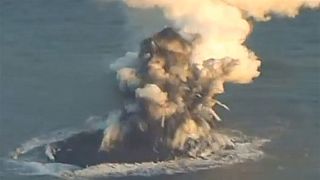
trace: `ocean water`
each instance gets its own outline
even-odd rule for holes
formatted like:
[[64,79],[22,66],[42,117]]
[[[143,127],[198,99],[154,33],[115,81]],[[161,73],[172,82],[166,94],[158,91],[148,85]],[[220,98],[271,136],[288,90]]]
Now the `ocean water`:
[[[118,1],[88,0],[23,0],[0,0],[0,158],[4,158],[20,144],[32,138],[64,128],[75,128],[84,126],[86,119],[92,116],[104,114],[121,106],[122,97],[118,90],[115,76],[109,69],[109,64],[128,51],[137,50],[139,41],[169,24],[158,10],[137,10],[128,8]],[[320,11],[304,11],[294,19],[278,17],[269,22],[255,24],[253,32],[247,41],[248,46],[262,59],[262,75],[251,85],[226,85],[226,93],[219,98],[230,106],[232,112],[219,112],[224,120],[222,126],[240,130],[249,135],[267,138],[272,140],[262,148],[267,156],[262,160],[243,163],[216,169],[166,176],[120,178],[124,179],[204,179],[219,179],[223,180],[238,179],[286,179],[294,180],[307,179],[313,180],[320,179],[320,74]],[[0,163],[0,179],[11,180],[30,179],[56,179],[49,176],[22,176],[3,171],[6,167]]]

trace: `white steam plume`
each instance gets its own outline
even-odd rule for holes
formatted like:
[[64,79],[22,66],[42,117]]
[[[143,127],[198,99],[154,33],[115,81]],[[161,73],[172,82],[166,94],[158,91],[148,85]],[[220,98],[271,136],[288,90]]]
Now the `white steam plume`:
[[[238,60],[237,65],[230,68],[229,73],[223,75],[224,81],[240,83],[248,83],[260,74],[257,70],[257,67],[260,66],[260,62],[253,52],[249,51],[243,44],[251,30],[251,26],[247,19],[249,17],[253,17],[257,20],[265,20],[269,18],[268,14],[275,13],[292,17],[298,14],[299,9],[303,7],[316,8],[320,6],[320,0],[124,0],[129,6],[145,8],[158,7],[162,9],[166,17],[173,22],[176,27],[181,30],[181,34],[198,34],[200,37],[195,44],[192,61],[201,65],[203,61],[211,58],[218,59],[222,59],[227,57]],[[230,63],[223,61],[223,65]]]

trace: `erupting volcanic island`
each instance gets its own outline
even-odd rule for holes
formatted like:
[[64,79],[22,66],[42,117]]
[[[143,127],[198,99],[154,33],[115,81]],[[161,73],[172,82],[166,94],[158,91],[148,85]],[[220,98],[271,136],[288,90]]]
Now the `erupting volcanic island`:
[[113,176],[169,174],[218,167],[260,158],[264,155],[260,148],[267,140],[245,136],[239,132],[219,128],[219,122],[223,119],[216,113],[217,107],[229,111],[229,107],[218,100],[217,95],[224,93],[224,83],[248,84],[260,75],[259,69],[261,62],[255,54],[245,46],[245,42],[253,27],[249,20],[266,21],[270,19],[270,14],[279,14],[293,17],[298,14],[300,8],[318,8],[320,4],[319,0],[292,0],[284,2],[279,0],[262,1],[242,0],[175,0],[126,0],[125,3],[131,7],[149,8],[156,7],[161,9],[167,19],[171,21],[173,28],[167,27],[142,41],[138,53],[128,53],[109,66],[116,72],[120,90],[126,100],[123,107],[119,110],[108,113],[107,117],[102,119],[104,126],[95,129],[55,134],[48,138],[37,138],[25,143],[14,152],[12,162],[21,165],[40,166],[52,175],[63,177],[108,177]]
[[[217,100],[216,96],[223,92],[223,77],[228,75],[237,64],[237,60],[229,59],[220,60],[210,59],[204,61],[201,68],[196,64],[191,64],[192,42],[185,39],[171,28],[166,28],[153,36],[142,41],[139,55],[129,63],[120,61],[113,65],[117,68],[117,76],[120,82],[119,86],[121,90],[127,97],[127,101],[122,110],[111,112],[107,120],[107,127],[104,132],[100,131],[93,133],[80,134],[65,141],[51,145],[51,150],[55,161],[83,166],[92,165],[103,162],[122,162],[127,163],[168,160],[178,156],[195,157],[204,157],[224,149],[234,149],[235,144],[230,137],[217,131],[217,123],[222,120],[213,109],[217,104],[229,111],[229,108]],[[85,147],[81,147],[85,139],[87,142]]]
[[227,106],[216,99],[217,95],[223,93],[223,84],[238,64],[238,61],[230,58],[220,59],[209,59],[200,64],[191,63],[193,43],[197,41],[197,35],[188,40],[184,38],[172,28],[166,28],[141,42],[139,54],[127,54],[126,58],[121,58],[110,66],[117,72],[120,89],[127,98],[124,107],[120,110],[109,113],[106,119],[106,128],[77,132],[54,141],[43,140],[44,143],[28,149],[28,143],[18,149],[13,155],[15,159],[41,152],[50,163],[59,163],[73,165],[84,168],[73,171],[63,171],[60,175],[64,177],[75,176],[91,177],[102,176],[121,176],[126,174],[137,175],[147,175],[184,172],[192,170],[211,168],[261,158],[264,153],[258,149],[268,140],[248,137],[237,131],[228,130],[217,128],[221,119],[215,111],[215,107],[219,106],[226,110],[230,110]]

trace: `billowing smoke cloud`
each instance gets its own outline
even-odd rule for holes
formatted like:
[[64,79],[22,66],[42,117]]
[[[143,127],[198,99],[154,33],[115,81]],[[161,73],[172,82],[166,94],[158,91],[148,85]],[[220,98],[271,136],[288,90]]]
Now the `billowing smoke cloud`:
[[129,53],[110,66],[116,71],[120,89],[127,94],[129,102],[115,119],[111,121],[105,132],[105,137],[102,144],[102,149],[107,150],[133,131],[137,130],[154,137],[151,142],[157,144],[161,143],[173,149],[183,149],[189,139],[202,139],[213,140],[223,147],[232,146],[232,142],[227,138],[215,132],[215,123],[222,120],[215,111],[215,105],[219,105],[228,110],[230,109],[216,99],[217,95],[224,92],[224,83],[228,82],[235,83],[249,83],[261,74],[258,70],[261,63],[257,56],[244,45],[245,41],[253,28],[247,19],[264,20],[270,20],[269,14],[277,14],[294,17],[301,8],[319,8],[320,0],[192,0],[125,0],[130,7],[149,8],[156,7],[162,9],[165,15],[173,24],[173,28],[167,28],[141,42],[139,54]]
[[319,0],[262,0],[258,1],[250,0],[225,0],[225,2],[229,4],[238,8],[244,12],[247,17],[250,16],[254,17],[258,20],[269,20],[270,18],[269,14],[277,14],[286,16],[290,17],[294,17],[298,14],[300,9],[303,8],[319,8],[320,2]]
[[[314,8],[319,7],[320,1],[318,0],[232,0],[203,0],[199,1],[195,0],[129,0],[125,1],[131,6],[136,7],[158,7],[163,9],[166,17],[173,22],[176,28],[180,29],[181,34],[189,35],[190,34],[198,34],[200,37],[195,44],[192,61],[201,65],[204,60],[212,58],[219,59],[229,57],[238,61],[237,66],[231,66],[229,75],[224,75],[223,80],[240,83],[248,83],[253,78],[258,76],[257,67],[261,64],[254,53],[247,49],[243,44],[251,30],[251,26],[247,20],[248,17],[253,17],[259,20],[264,20],[268,19],[268,14],[272,13],[276,13],[292,17],[296,15],[301,7],[309,7]],[[223,61],[224,65],[230,62]]]

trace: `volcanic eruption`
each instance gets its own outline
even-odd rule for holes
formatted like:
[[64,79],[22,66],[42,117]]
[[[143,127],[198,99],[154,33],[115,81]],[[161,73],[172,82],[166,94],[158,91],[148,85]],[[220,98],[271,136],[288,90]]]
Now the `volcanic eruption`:
[[229,107],[218,100],[218,95],[224,93],[224,83],[230,83],[247,84],[260,75],[259,69],[261,62],[254,52],[246,48],[245,41],[253,28],[252,21],[266,21],[270,19],[270,14],[276,14],[294,17],[301,7],[316,8],[320,6],[320,0],[266,0],[262,1],[248,0],[126,0],[125,3],[132,7],[149,8],[157,7],[163,10],[165,17],[172,22],[171,27],[166,27],[142,41],[138,53],[128,53],[110,65],[111,69],[115,71],[119,84],[119,88],[126,99],[123,108],[109,113],[106,119],[106,129],[90,132],[83,132],[63,141],[56,142],[48,145],[46,151],[50,159],[55,161],[82,166],[93,165],[105,162],[128,163],[151,161],[161,161],[183,156],[204,158],[219,151],[234,148],[236,140],[221,132],[218,127],[222,119],[215,110],[219,106],[229,111]]
[[221,119],[214,109],[214,105],[220,105],[226,109],[230,109],[228,107],[217,100],[216,96],[224,91],[223,86],[224,78],[230,74],[235,66],[238,64],[237,60],[229,58],[216,60],[211,58],[203,62],[199,68],[198,65],[191,63],[193,46],[192,42],[185,39],[172,28],[166,28],[149,38],[145,39],[140,46],[140,51],[134,63],[128,66],[118,67],[117,76],[120,82],[119,87],[124,93],[128,95],[128,102],[119,114],[118,118],[112,119],[106,130],[101,147],[101,149],[107,151],[132,132],[132,128],[142,134],[147,134],[151,137],[151,142],[156,146],[164,146],[174,150],[184,150],[187,140],[213,139],[223,147],[232,146],[232,141],[212,130]]

